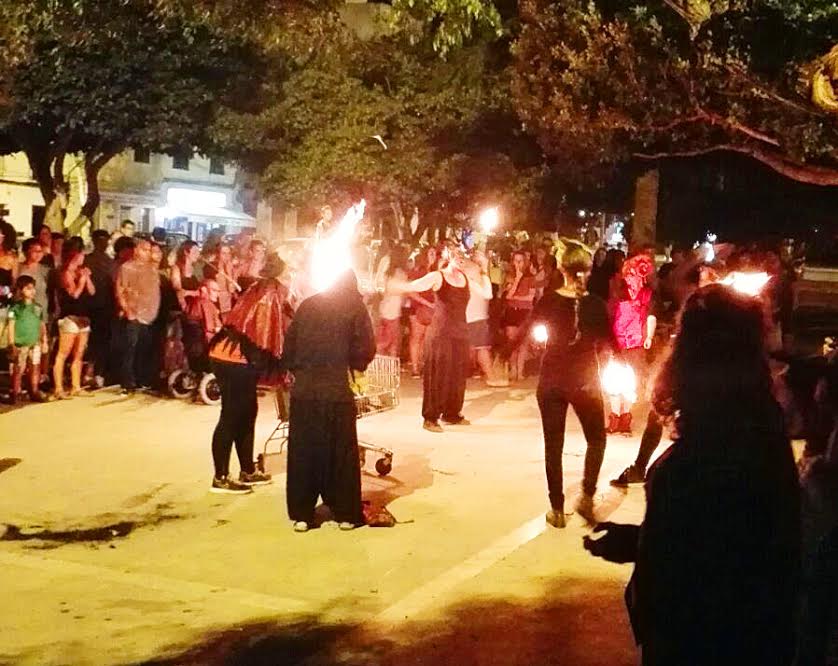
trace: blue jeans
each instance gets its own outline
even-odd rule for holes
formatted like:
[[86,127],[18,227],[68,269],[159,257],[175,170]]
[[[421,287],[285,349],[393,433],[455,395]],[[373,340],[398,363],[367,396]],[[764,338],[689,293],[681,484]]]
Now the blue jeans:
[[144,386],[150,386],[150,367],[152,359],[150,353],[150,326],[136,321],[123,321],[121,322],[122,352],[122,360],[120,377],[122,388],[128,390],[136,389],[138,380]]

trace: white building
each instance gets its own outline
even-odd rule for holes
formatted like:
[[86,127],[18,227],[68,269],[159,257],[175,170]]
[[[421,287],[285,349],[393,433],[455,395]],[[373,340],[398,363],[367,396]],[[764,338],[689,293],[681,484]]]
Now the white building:
[[[94,220],[94,228],[117,229],[122,222],[129,219],[135,223],[138,231],[150,232],[156,226],[185,233],[200,241],[213,229],[222,228],[233,234],[243,227],[257,227],[256,217],[245,212],[244,201],[255,215],[257,206],[251,191],[240,183],[236,168],[216,160],[202,157],[174,157],[129,150],[112,159],[102,170],[99,177],[101,203]],[[0,202],[6,209],[6,219],[24,236],[32,235],[43,219],[44,203],[25,156],[21,153],[0,157]],[[67,204],[66,219],[72,221],[80,210],[85,188],[82,165],[72,156],[65,161],[65,171],[70,191]],[[270,227],[270,211],[266,223]]]

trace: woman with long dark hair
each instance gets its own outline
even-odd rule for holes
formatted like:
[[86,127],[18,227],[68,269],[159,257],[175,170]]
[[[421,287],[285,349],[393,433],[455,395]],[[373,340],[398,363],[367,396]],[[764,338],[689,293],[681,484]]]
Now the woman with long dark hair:
[[561,288],[546,293],[536,307],[531,318],[531,326],[545,326],[547,333],[546,348],[542,363],[537,393],[544,435],[546,472],[551,509],[546,516],[547,522],[557,528],[565,527],[562,459],[568,406],[572,406],[581,423],[587,444],[581,493],[576,506],[577,513],[589,522],[594,522],[593,501],[606,444],[603,397],[599,379],[598,348],[610,344],[612,337],[605,303],[600,298],[587,294],[585,287],[591,266],[591,254],[580,244],[569,242],[562,256],[559,268],[565,279]]
[[194,271],[195,265],[200,257],[200,247],[195,241],[187,240],[182,243],[178,249],[176,261],[170,272],[171,283],[176,292],[181,311],[185,312],[188,305],[188,300],[197,296],[199,292],[200,282]]
[[642,649],[644,665],[697,664],[737,664],[790,665],[794,655],[794,622],[800,556],[800,505],[797,474],[780,407],[774,396],[765,347],[765,324],[761,303],[718,284],[699,289],[686,303],[671,355],[664,365],[655,389],[654,404],[659,413],[673,417],[677,433],[674,444],[658,459],[647,474],[647,509],[642,526],[602,524],[606,536],[600,541],[585,541],[589,551],[613,561],[636,561],[627,596],[635,636]]
[[422,405],[423,427],[430,432],[443,432],[439,419],[449,425],[469,425],[469,421],[462,414],[469,363],[469,343],[466,310],[470,294],[468,280],[463,270],[463,256],[460,248],[451,242],[444,245],[442,252],[443,267],[407,284],[403,289],[408,292],[419,293],[432,290],[436,297],[433,318],[429,328],[424,347],[425,365],[423,377],[423,401]]
[[85,254],[74,245],[68,244],[63,257],[57,286],[58,320],[58,341],[53,368],[54,390],[55,398],[67,398],[64,388],[64,370],[67,359],[71,357],[71,389],[70,396],[80,395],[82,390],[81,386],[83,361],[91,330],[90,315],[90,298],[96,291],[93,283],[90,269],[84,266]]

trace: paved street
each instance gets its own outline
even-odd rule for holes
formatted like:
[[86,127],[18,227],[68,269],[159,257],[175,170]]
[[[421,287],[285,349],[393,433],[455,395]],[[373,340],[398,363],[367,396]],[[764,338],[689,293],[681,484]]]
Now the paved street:
[[[0,522],[6,526],[0,545],[0,583],[2,587],[0,663],[29,664],[520,664],[615,665],[637,663],[621,594],[632,569],[595,560],[582,549],[583,526],[575,516],[563,532],[545,527],[543,515],[547,507],[539,419],[532,388],[488,390],[475,383],[469,392],[465,412],[475,425],[435,435],[420,429],[418,386],[406,385],[399,409],[359,422],[361,438],[396,450],[393,473],[387,478],[364,474],[364,498],[388,507],[400,523],[392,529],[365,528],[344,534],[331,523],[305,534],[293,533],[284,508],[284,455],[269,459],[276,483],[241,498],[208,493],[212,473],[209,444],[217,409],[147,396],[125,398],[106,390],[88,398],[23,408],[0,414]],[[636,521],[643,513],[642,489],[609,493],[606,481],[600,485],[613,520]],[[569,496],[578,489],[584,443],[574,418],[564,456]],[[602,476],[605,481],[634,457],[637,437],[610,440]],[[266,395],[262,400],[256,442],[263,442],[274,426],[273,405]]]

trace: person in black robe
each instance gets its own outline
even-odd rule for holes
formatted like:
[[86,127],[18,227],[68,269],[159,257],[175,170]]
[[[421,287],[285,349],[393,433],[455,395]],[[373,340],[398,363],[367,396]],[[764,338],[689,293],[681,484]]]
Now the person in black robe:
[[354,273],[348,270],[330,289],[306,299],[299,307],[286,336],[281,363],[282,368],[292,373],[294,380],[291,392],[286,496],[288,513],[296,531],[307,531],[313,522],[317,499],[321,497],[342,529],[350,529],[363,524],[360,472],[354,396],[350,387],[350,373],[364,371],[375,356],[376,346],[371,319],[360,295]]

